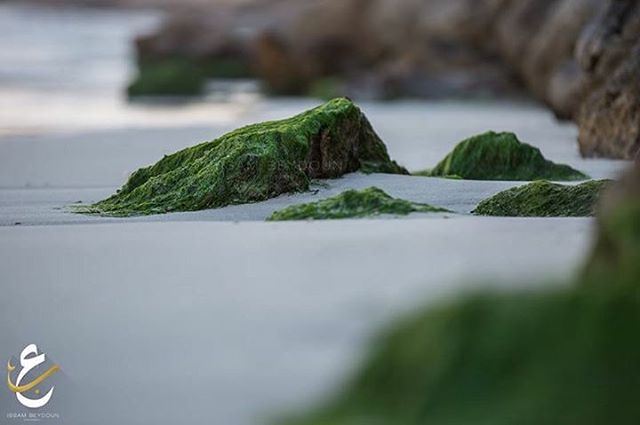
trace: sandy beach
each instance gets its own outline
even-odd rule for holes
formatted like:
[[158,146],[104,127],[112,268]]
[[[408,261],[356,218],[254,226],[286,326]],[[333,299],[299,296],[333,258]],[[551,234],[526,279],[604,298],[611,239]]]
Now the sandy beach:
[[[340,179],[318,182],[311,192],[283,196],[261,203],[195,212],[128,218],[109,218],[73,214],[71,206],[98,201],[115,192],[131,172],[181,148],[215,138],[240,125],[291,116],[320,102],[312,99],[268,99],[242,96],[226,102],[195,103],[190,113],[178,107],[159,106],[162,116],[154,115],[147,105],[127,105],[113,92],[119,76],[104,88],[112,94],[105,116],[82,113],[83,102],[92,103],[91,95],[65,98],[74,108],[56,108],[53,120],[47,120],[47,107],[23,98],[22,108],[32,108],[42,125],[16,121],[17,115],[7,109],[2,112],[0,147],[0,345],[8,353],[36,340],[63,368],[63,383],[49,409],[64,414],[66,422],[86,425],[208,423],[231,425],[250,425],[314,401],[339,387],[380,325],[419,304],[486,287],[517,289],[556,284],[579,268],[592,240],[592,218],[521,219],[476,217],[469,214],[479,201],[522,182],[463,181],[409,176],[350,174]],[[396,160],[412,171],[433,167],[461,139],[489,130],[515,132],[524,141],[540,148],[547,159],[572,165],[595,179],[615,178],[628,162],[582,159],[577,151],[575,125],[557,122],[551,113],[536,105],[501,102],[429,102],[405,101],[387,103],[365,102],[360,105]],[[415,214],[405,218],[267,224],[263,219],[284,206],[326,198],[349,188],[363,188],[377,186],[394,196],[447,208],[448,214]],[[0,407],[13,403],[7,392],[0,392]],[[127,70],[117,65],[118,76]]]
[[[83,424],[136,423],[172,424],[184,420],[242,425],[259,423],[268,417],[311,402],[336,388],[361,354],[370,335],[380,324],[417,304],[492,285],[510,288],[543,284],[567,277],[579,266],[590,244],[592,219],[513,219],[473,217],[468,214],[480,200],[520,182],[476,182],[405,176],[352,174],[317,186],[312,192],[280,197],[262,203],[196,212],[120,219],[78,215],[67,210],[78,201],[89,204],[114,192],[129,172],[169,152],[222,133],[226,128],[144,129],[13,137],[0,139],[0,258],[4,293],[0,321],[0,346],[15,347],[36,339],[62,364],[74,365],[65,372],[65,394],[52,406]],[[397,159],[414,170],[432,165],[462,137],[488,128],[511,129],[537,145],[553,160],[567,162],[597,178],[613,177],[626,164],[613,161],[587,161],[579,158],[572,142],[573,128],[556,124],[546,112],[527,107],[436,104],[410,105],[415,112],[410,129],[395,117],[397,105],[371,105],[363,107]],[[260,223],[273,211],[287,205],[328,197],[347,188],[362,188],[374,185],[398,197],[430,203],[454,210],[454,214],[416,214],[404,219],[290,223]],[[272,108],[265,102],[243,121],[254,121],[291,113],[304,107],[295,103]],[[460,116],[466,116],[456,128],[449,125]],[[191,391],[180,390],[187,383]]]

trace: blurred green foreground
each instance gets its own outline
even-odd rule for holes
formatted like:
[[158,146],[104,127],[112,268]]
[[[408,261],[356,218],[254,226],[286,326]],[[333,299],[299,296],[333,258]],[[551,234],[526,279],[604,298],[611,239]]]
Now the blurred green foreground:
[[597,239],[592,254],[578,277],[567,289],[522,293],[493,293],[477,294],[447,305],[416,312],[400,321],[379,336],[363,366],[335,398],[314,411],[284,422],[289,425],[407,425],[412,424],[447,425],[636,424],[640,423],[640,259],[640,165],[633,170],[607,192],[599,209]]

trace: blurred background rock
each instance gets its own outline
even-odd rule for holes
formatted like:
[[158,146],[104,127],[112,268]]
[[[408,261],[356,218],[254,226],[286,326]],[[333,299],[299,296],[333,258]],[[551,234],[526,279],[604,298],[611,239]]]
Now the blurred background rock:
[[574,120],[580,128],[579,142],[582,155],[630,159],[636,158],[640,145],[640,4],[634,0],[222,0],[43,0],[50,5],[75,4],[94,6],[159,8],[167,12],[165,21],[154,32],[139,35],[135,41],[140,75],[129,88],[129,95],[180,94],[194,95],[204,90],[206,79],[254,77],[262,82],[265,92],[275,95],[309,95],[326,98],[344,94],[357,99],[517,97],[530,96],[550,107],[560,119]]

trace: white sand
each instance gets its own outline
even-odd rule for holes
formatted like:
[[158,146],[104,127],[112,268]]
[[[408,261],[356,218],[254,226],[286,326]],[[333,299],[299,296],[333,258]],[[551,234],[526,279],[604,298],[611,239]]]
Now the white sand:
[[[417,177],[355,174],[331,181],[317,193],[283,196],[263,203],[208,211],[128,219],[107,219],[70,214],[65,208],[76,201],[91,202],[110,195],[131,171],[181,147],[218,136],[226,127],[161,130],[154,128],[0,139],[0,226],[0,265],[3,293],[0,299],[0,347],[14,355],[27,343],[37,342],[64,370],[49,411],[60,412],[67,424],[173,424],[186,422],[237,425],[260,423],[264,416],[299,407],[334,388],[356,360],[371,332],[390,318],[420,303],[455,294],[466,288],[535,286],[546,279],[562,281],[579,265],[589,246],[592,219],[517,219],[483,218],[466,215],[481,199],[520,182],[471,182]],[[626,164],[613,161],[585,161],[578,157],[573,140],[575,129],[556,124],[545,111],[506,105],[483,105],[405,103],[364,106],[395,158],[415,170],[433,165],[462,137],[490,128],[513,130],[540,147],[552,159],[571,164],[597,178],[612,177]],[[256,222],[284,205],[330,196],[347,188],[376,185],[396,196],[446,207],[460,214],[412,215],[408,219],[289,223]],[[260,104],[242,122],[286,116],[309,105],[300,102],[280,101]],[[16,402],[0,391],[0,410],[15,409]]]
[[[563,276],[577,265],[588,244],[590,219],[521,219],[468,218],[300,223],[165,223],[11,227],[0,228],[0,269],[2,273],[2,296],[0,300],[0,346],[5,357],[18,352],[27,343],[36,342],[65,371],[49,410],[62,413],[69,424],[144,424],[209,423],[233,425],[260,423],[256,418],[298,406],[334,387],[351,365],[372,330],[409,307],[466,289],[497,285],[517,287],[547,275]],[[0,391],[0,409],[16,404],[7,391]]]
[[[577,268],[589,246],[592,219],[502,219],[465,216],[481,199],[515,184],[355,174],[328,183],[320,192],[285,196],[259,204],[192,213],[119,220],[74,215],[65,209],[75,202],[90,203],[112,194],[132,171],[178,149],[212,139],[241,124],[290,116],[318,102],[282,99],[254,102],[252,96],[235,96],[230,103],[207,100],[186,105],[127,104],[120,93],[131,69],[128,40],[137,29],[148,27],[156,18],[141,14],[59,9],[43,10],[6,5],[0,6],[0,137],[0,353],[2,361],[34,342],[62,367],[52,403],[45,410],[63,414],[60,423],[78,425],[210,423],[224,425],[256,424],[267,415],[299,406],[335,387],[357,358],[372,331],[392,317],[416,305],[469,290],[498,285],[509,288],[534,287],[547,278],[557,283]],[[395,159],[413,170],[432,167],[462,138],[491,129],[515,131],[523,140],[539,146],[548,158],[570,164],[595,178],[614,177],[624,162],[583,160],[576,151],[574,126],[558,124],[547,111],[527,105],[447,102],[396,102],[384,104],[369,103],[362,105]],[[450,208],[459,214],[413,215],[408,219],[291,223],[256,222],[284,205],[327,197],[349,187],[379,186],[395,196]],[[0,391],[0,415],[21,410],[8,391]]]

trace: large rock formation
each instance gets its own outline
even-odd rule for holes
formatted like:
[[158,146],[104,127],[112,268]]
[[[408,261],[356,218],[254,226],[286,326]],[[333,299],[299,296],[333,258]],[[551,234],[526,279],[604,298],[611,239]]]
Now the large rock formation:
[[582,67],[588,75],[584,90],[585,98],[578,110],[577,120],[580,130],[579,141],[582,154],[587,156],[598,155],[619,158],[638,158],[640,150],[640,2],[633,0],[610,0],[608,7],[590,27],[580,41],[578,56]]
[[587,282],[602,285],[610,285],[614,283],[630,285],[637,290],[640,283],[640,164],[636,163],[634,168],[625,174],[622,179],[605,192],[598,212],[598,234],[594,248],[590,257],[583,277]]
[[601,425],[610,423],[632,425],[640,421],[640,409],[633,395],[640,386],[640,344],[636,336],[640,321],[640,299],[638,290],[640,281],[640,165],[606,195],[599,220],[598,242],[586,270],[572,284],[560,287],[546,286],[536,290],[495,292],[487,291],[418,309],[385,329],[373,343],[363,363],[340,390],[321,405],[281,423],[289,425],[339,424],[344,425],[379,424],[407,425],[422,424],[438,425],[475,424],[509,425],[514,423],[558,425],[570,423]]
[[390,159],[385,145],[376,134],[367,119],[357,106],[347,99],[337,99],[288,119],[251,125],[238,129],[212,141],[203,143],[164,157],[154,165],[137,170],[116,194],[87,208],[81,208],[79,212],[121,216],[165,213],[176,211],[191,211],[266,200],[284,193],[307,190],[311,178],[335,178],[354,171],[407,174],[406,170]]
[[636,0],[351,0],[321,0],[310,2],[295,0],[247,0],[243,2],[208,0],[212,6],[201,6],[173,13],[158,33],[139,38],[138,49],[141,62],[180,56],[205,64],[208,70],[224,68],[221,64],[241,64],[234,67],[263,80],[271,93],[308,94],[319,85],[350,96],[387,98],[401,96],[433,97],[488,94],[513,95],[524,89],[551,108],[561,118],[574,119],[580,127],[580,145],[583,154],[627,158],[636,157],[640,142],[640,3]]

